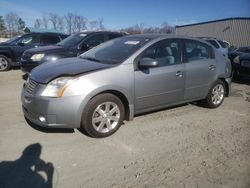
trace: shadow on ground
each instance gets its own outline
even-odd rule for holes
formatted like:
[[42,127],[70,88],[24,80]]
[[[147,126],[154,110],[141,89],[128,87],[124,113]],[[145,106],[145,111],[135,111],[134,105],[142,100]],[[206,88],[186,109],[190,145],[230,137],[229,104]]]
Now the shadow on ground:
[[52,163],[49,162],[47,163],[40,158],[42,147],[39,143],[35,143],[26,147],[23,151],[21,157],[14,161],[4,161],[0,162],[0,188],[28,188],[30,187],[35,188],[52,188],[54,168]]

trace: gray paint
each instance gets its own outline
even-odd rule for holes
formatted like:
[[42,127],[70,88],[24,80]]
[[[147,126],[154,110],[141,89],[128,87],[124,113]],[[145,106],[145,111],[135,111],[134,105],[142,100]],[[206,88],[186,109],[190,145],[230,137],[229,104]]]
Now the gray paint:
[[[128,101],[129,115],[129,120],[131,120],[135,114],[163,108],[174,105],[205,98],[212,84],[219,78],[225,78],[230,88],[231,65],[228,59],[224,58],[220,53],[215,52],[215,59],[205,60],[196,60],[187,63],[183,62],[180,64],[151,68],[147,70],[141,70],[137,69],[137,57],[149,46],[163,39],[173,38],[186,39],[191,39],[193,38],[173,35],[149,35],[154,39],[138,50],[122,63],[116,66],[102,68],[97,71],[86,72],[93,63],[94,67],[97,63],[91,62],[72,63],[81,60],[77,58],[66,59],[63,64],[57,63],[50,69],[44,65],[32,72],[31,78],[44,83],[38,85],[33,96],[29,95],[24,87],[22,93],[22,103],[24,107],[24,114],[30,120],[42,126],[76,128],[80,127],[82,114],[86,105],[91,98],[101,93],[109,91],[117,91],[123,94]],[[40,95],[46,86],[46,81],[68,73],[78,79],[71,83],[60,98],[41,97]],[[48,122],[42,123],[37,120],[40,115],[48,117]],[[208,68],[213,64],[216,68],[212,70]],[[192,40],[203,41],[197,39]],[[176,74],[180,71],[181,74]],[[50,73],[45,73],[47,71]]]

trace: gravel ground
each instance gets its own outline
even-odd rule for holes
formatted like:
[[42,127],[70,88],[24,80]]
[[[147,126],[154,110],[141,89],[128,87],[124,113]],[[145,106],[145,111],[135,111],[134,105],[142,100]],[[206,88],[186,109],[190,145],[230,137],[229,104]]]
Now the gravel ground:
[[23,82],[21,78],[22,74],[19,69],[0,73],[0,184],[0,188],[15,187],[20,187],[19,181],[20,177],[25,183],[25,187],[84,188],[89,187],[113,188],[120,187],[124,188],[129,187],[166,187],[183,188],[196,187],[215,188],[219,187],[228,188],[250,188],[250,83],[248,79],[245,84],[233,83],[231,97],[226,98],[222,106],[216,109],[206,109],[193,104],[189,104],[135,117],[133,121],[127,122],[112,136],[104,139],[94,139],[86,136],[77,130],[61,130],[45,132],[37,130],[28,125],[24,119],[21,109],[20,94]]

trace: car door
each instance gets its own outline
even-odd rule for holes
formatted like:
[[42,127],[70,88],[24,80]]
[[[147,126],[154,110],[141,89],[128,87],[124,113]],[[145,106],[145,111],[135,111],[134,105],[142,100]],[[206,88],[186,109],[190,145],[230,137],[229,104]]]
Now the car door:
[[135,73],[135,109],[136,113],[147,111],[147,109],[152,109],[176,103],[183,100],[184,94],[184,79],[185,81],[184,65],[181,61],[181,45],[179,39],[166,39],[152,45],[145,50],[138,58],[138,64],[142,58],[150,58],[156,60],[158,63],[158,67],[154,67],[146,69],[136,68]]
[[206,44],[199,41],[193,40],[184,40],[184,46],[185,62],[186,60],[185,67],[186,76],[185,83],[185,94],[184,98],[185,100],[205,98],[210,88],[212,83],[216,80],[216,61],[214,57],[214,53],[212,47]]
[[18,41],[16,46],[15,47],[15,54],[16,60],[17,62],[21,60],[20,59],[24,51],[38,46],[40,45],[40,35],[34,34],[29,34],[31,35],[27,35],[23,37]]

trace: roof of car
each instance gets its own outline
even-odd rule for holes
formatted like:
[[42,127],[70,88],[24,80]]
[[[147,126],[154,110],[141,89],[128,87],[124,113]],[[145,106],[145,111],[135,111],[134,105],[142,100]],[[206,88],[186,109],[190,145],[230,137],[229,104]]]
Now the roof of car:
[[94,34],[99,33],[110,33],[121,34],[125,34],[123,32],[113,31],[82,31],[78,33],[87,34],[93,34],[96,33]]

